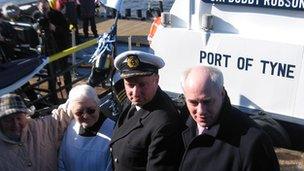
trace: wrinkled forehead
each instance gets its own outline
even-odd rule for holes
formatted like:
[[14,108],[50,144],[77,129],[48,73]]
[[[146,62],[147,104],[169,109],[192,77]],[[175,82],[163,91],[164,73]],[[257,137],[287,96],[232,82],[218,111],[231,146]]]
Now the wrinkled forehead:
[[94,99],[90,98],[79,98],[81,99],[76,99],[70,102],[70,106],[73,108],[89,107],[96,107],[98,105],[96,101]]
[[193,74],[189,74],[185,81],[185,85],[184,83],[185,89],[201,89],[199,90],[211,89],[214,85],[214,84],[211,79],[209,75],[205,74],[199,74],[201,75]]
[[143,76],[136,76],[128,78],[126,78],[125,77],[124,82],[129,83],[135,83],[148,82],[153,81],[153,77],[154,78],[158,75],[156,74],[151,74],[153,75]]
[[220,93],[217,86],[209,79],[203,79],[199,80],[191,80],[188,82],[186,82],[184,89],[184,94],[187,99],[193,99],[193,100],[197,99],[201,99],[212,98],[219,95]]

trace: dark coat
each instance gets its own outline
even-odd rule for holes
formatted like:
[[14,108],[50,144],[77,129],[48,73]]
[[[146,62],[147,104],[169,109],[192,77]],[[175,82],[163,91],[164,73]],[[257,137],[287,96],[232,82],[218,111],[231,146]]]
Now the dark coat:
[[81,17],[84,19],[85,18],[90,18],[95,16],[95,0],[79,0],[81,13]]
[[68,1],[64,3],[65,7],[65,15],[70,23],[75,24],[73,23],[77,23],[77,12],[76,5],[77,5],[75,1]]
[[131,171],[142,170],[151,170],[156,171],[164,170],[168,171],[172,170],[176,171],[179,165],[183,150],[181,134],[182,124],[179,116],[171,100],[162,90],[158,89],[156,94],[152,101],[145,105],[140,110],[135,112],[133,116],[129,119],[126,118],[128,112],[131,107],[130,101],[126,99],[127,102],[123,105],[122,113],[117,122],[110,145],[112,153],[113,165],[114,170],[124,171],[133,170]]
[[200,135],[196,137],[196,132],[197,126],[192,117],[189,117],[186,124],[188,127],[183,133],[183,139],[185,147],[185,152],[179,169],[183,171],[188,171],[192,170],[196,171],[200,170],[221,171],[231,170],[235,171],[240,170],[268,171],[279,170],[279,164],[269,137],[257,126],[253,120],[248,117],[248,115],[231,106],[230,102],[227,96],[222,107],[218,123],[217,123]]
[[69,46],[70,48],[70,43],[69,36],[70,36],[69,32],[69,28],[68,23],[64,16],[61,12],[51,9],[50,10],[47,14],[46,13],[49,22],[53,24],[56,28],[54,32],[52,32],[56,42],[57,46],[57,51],[61,51],[67,49]]

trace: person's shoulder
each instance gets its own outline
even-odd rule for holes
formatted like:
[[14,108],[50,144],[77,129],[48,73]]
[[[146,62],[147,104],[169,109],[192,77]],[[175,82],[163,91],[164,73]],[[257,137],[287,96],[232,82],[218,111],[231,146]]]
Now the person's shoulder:
[[269,138],[267,134],[264,131],[253,119],[249,117],[250,114],[243,112],[237,109],[234,109],[234,114],[235,114],[233,118],[234,122],[235,129],[239,129],[241,132],[241,138],[244,143],[242,143],[246,146],[249,146],[249,144],[253,143],[256,141],[263,141],[263,139],[267,139]]
[[161,108],[167,110],[172,110],[177,111],[177,109],[175,107],[173,100],[169,97],[167,93],[160,89],[157,92],[156,97],[157,95],[156,100],[154,100],[159,106]]
[[74,119],[72,119],[68,126],[69,129],[74,128],[75,128],[76,124],[76,120]]
[[177,119],[179,118],[179,114],[177,110],[172,104],[168,103],[168,105],[164,104],[161,104],[163,105],[159,107],[155,107],[155,109],[151,111],[151,116],[153,117],[164,121],[169,120],[169,121],[172,120],[172,121]]
[[230,119],[234,122],[236,126],[239,126],[247,128],[251,127],[254,128],[259,128],[259,126],[254,122],[255,121],[248,116],[251,114],[243,112],[236,108],[235,107],[231,107],[230,116],[228,117],[232,117]]
[[28,117],[27,120],[28,123],[27,130],[31,132],[31,134],[40,134],[38,135],[44,134],[45,136],[45,131],[49,130],[53,125],[52,122],[52,117],[51,115],[48,115],[44,116],[36,118],[32,118]]
[[240,149],[239,147],[241,153],[246,156],[246,155],[257,152],[261,152],[265,150],[268,151],[270,150],[273,151],[273,144],[270,138],[267,133],[265,133],[262,129],[255,127],[250,127],[247,133],[241,137],[240,145]]
[[236,108],[232,107],[231,108],[228,113],[222,113],[226,116],[224,116],[220,119],[221,129],[225,135],[229,136],[231,139],[238,137],[245,140],[246,142],[246,139],[250,140],[251,138],[255,138],[261,136],[263,133],[262,129],[250,118],[248,113],[245,113]]
[[241,151],[246,153],[251,151],[257,148],[262,147],[260,146],[266,144],[270,147],[270,139],[269,137],[263,130],[254,120],[250,118],[248,113],[243,112],[236,108],[232,107],[231,108],[228,113],[224,113],[227,115],[221,119],[220,136],[226,140],[228,142],[236,147],[238,147]]
[[182,125],[182,121],[180,117],[178,112],[175,110],[168,110],[162,109],[158,109],[153,111],[149,114],[149,122],[153,125],[157,127],[163,127],[167,125],[171,125],[171,126],[175,125],[175,127],[180,127],[178,126]]
[[172,100],[164,91],[160,90],[159,90],[156,96],[158,97],[154,100],[154,104],[151,104],[151,107],[154,108],[153,111],[151,111],[153,117],[155,117],[155,118],[165,122],[168,121],[168,120],[173,122],[180,119],[180,117],[177,109],[175,106],[173,101]]
[[107,127],[114,128],[115,124],[115,121],[109,118],[106,118],[104,122],[105,125],[107,125]]
[[115,123],[112,119],[108,118],[106,118],[103,123],[101,127],[100,126],[100,131],[108,137],[110,137],[108,138],[112,137],[113,131],[114,131]]

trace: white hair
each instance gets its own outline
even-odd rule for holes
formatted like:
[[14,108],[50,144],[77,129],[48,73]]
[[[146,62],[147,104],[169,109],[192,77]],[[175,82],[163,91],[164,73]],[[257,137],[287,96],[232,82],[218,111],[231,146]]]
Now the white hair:
[[82,85],[78,85],[74,87],[73,87],[69,93],[68,102],[69,103],[73,101],[82,100],[87,98],[92,99],[93,99],[98,105],[100,101],[97,95],[96,90],[92,87],[86,84],[80,84]]
[[[218,69],[210,66],[206,66],[200,65],[201,66],[197,66],[208,72],[211,82],[215,85],[218,90],[222,90],[224,85],[224,81],[222,72]],[[184,71],[181,78],[181,83],[182,89],[184,89],[185,83],[188,77],[190,72],[191,72],[194,67],[190,68],[189,68]]]

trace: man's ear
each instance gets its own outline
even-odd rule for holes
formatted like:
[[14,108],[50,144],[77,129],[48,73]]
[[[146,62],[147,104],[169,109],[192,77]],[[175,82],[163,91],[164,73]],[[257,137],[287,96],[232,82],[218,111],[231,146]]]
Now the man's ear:
[[159,74],[155,74],[155,79],[157,85],[159,82]]
[[224,98],[226,95],[226,91],[224,87],[223,86],[221,93],[222,97]]

